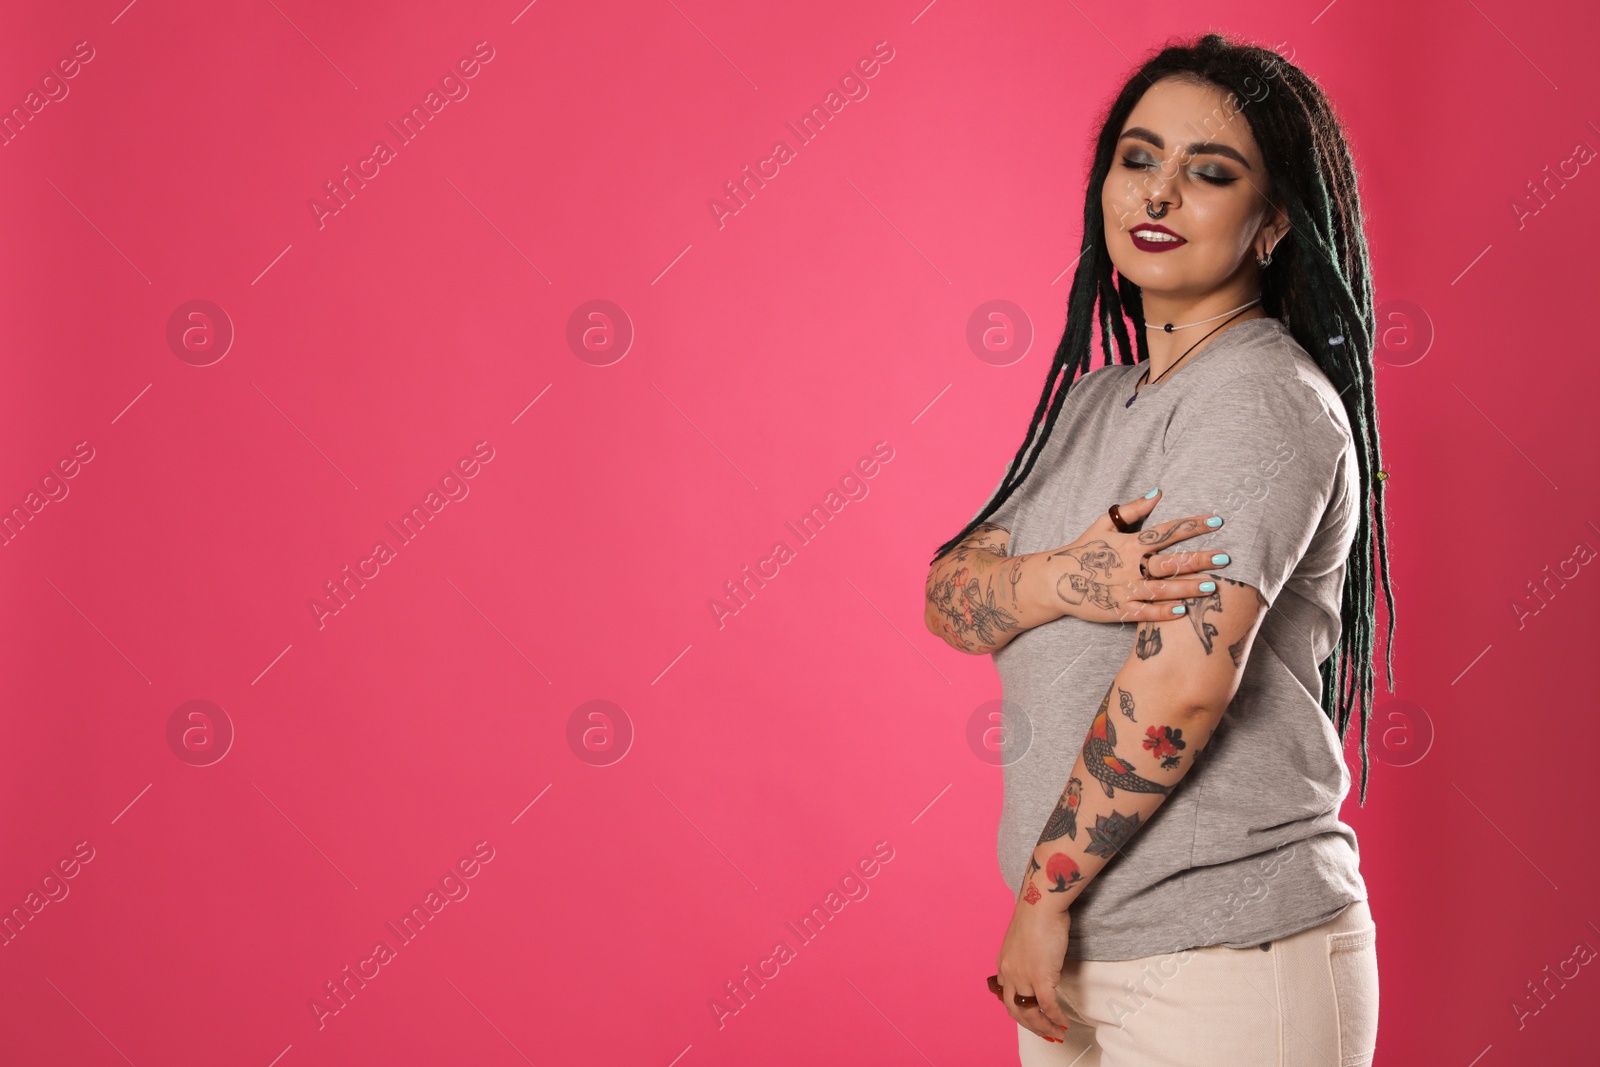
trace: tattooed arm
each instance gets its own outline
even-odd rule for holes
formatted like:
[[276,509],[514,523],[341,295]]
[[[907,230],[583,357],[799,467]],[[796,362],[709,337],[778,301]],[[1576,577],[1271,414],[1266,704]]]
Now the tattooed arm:
[[1048,821],[1024,875],[1018,906],[1033,905],[1065,910],[1142,826],[1186,775],[1211,736],[1238,687],[1250,646],[1267,606],[1254,587],[1214,574],[1218,591],[1184,600],[1189,612],[1182,618],[1139,625],[1135,647],[1103,698],[1058,805]]
[[1055,582],[1049,572],[1061,569],[1044,553],[1016,557],[1008,556],[1010,534],[1005,528],[983,523],[931,567],[926,586],[925,626],[957,650],[977,654],[988,654],[1007,644],[1018,633],[1061,617],[1065,611],[1056,598],[1045,595]]
[[[1228,565],[1228,556],[1210,551],[1168,551],[1180,542],[1212,531],[1203,514],[1174,520],[1134,533],[1117,532],[1108,516],[1102,515],[1070,546],[1017,556],[1009,556],[1011,534],[1000,526],[983,523],[931,566],[926,584],[925,627],[959,651],[987,655],[1005,646],[1020,632],[1069,615],[1091,622],[1116,623],[1170,620],[1173,605],[1202,594],[1203,567]],[[1129,524],[1141,522],[1159,500],[1159,492],[1118,506]],[[1159,633],[1152,627],[1148,640],[1159,640]]]

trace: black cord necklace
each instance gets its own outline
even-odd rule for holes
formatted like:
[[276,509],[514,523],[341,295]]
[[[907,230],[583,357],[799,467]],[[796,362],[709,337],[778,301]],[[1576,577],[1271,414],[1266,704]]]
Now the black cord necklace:
[[[1213,334],[1222,329],[1256,302],[1253,301],[1251,305],[1246,305],[1246,308],[1239,311],[1199,339],[1175,362],[1154,379],[1147,383],[1153,385],[1180,366],[1189,353],[1196,347]],[[1135,390],[1125,403],[1125,408],[1129,407],[1137,399],[1139,385],[1148,378],[1148,365],[1135,384]],[[1182,328],[1169,325],[1165,326],[1168,332],[1175,328]]]

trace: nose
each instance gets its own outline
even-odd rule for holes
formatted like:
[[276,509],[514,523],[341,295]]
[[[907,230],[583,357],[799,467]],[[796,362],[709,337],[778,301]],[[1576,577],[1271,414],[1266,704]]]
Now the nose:
[[1181,206],[1181,194],[1176,176],[1186,162],[1181,156],[1183,150],[1179,148],[1173,155],[1162,161],[1159,167],[1152,171],[1143,172],[1141,199],[1147,199],[1155,203],[1165,201],[1175,207]]

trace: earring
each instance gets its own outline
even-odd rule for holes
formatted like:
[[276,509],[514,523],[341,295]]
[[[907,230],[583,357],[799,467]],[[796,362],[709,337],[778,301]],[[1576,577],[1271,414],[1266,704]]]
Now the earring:
[[1270,251],[1261,256],[1257,256],[1258,267],[1264,268],[1270,265],[1272,261],[1272,255]]

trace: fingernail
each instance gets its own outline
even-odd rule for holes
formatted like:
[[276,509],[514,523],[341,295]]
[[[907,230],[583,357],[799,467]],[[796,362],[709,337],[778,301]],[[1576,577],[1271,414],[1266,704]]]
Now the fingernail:
[[1155,489],[1152,489],[1149,493],[1145,494],[1145,499],[1150,499],[1155,497],[1159,493],[1159,488]]
[[1212,556],[1211,562],[1215,565],[1224,565],[1230,563],[1230,557],[1225,553],[1219,553]]
[[1215,528],[1220,527],[1223,523],[1223,519],[1219,516],[1212,516],[1206,520],[1206,524],[1208,527]]
[[1201,583],[1199,587],[1202,592],[1214,592],[1216,588],[1216,583],[1211,581],[1206,581]]
[[1186,607],[1182,605],[1177,605],[1172,608],[1172,613],[1176,615],[1182,615],[1186,613]]

